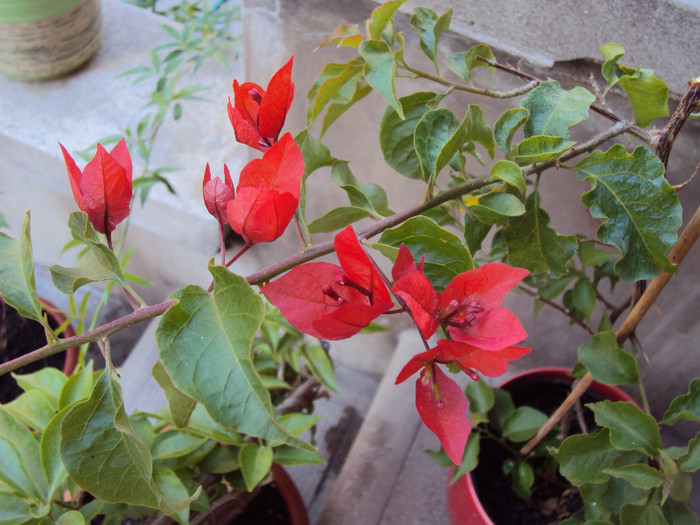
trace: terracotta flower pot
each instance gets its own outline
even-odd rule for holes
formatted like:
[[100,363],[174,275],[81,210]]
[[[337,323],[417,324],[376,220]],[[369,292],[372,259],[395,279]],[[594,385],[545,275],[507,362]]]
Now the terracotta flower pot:
[[[449,519],[452,525],[495,525],[484,508],[476,491],[471,473],[461,477],[453,484],[447,486],[447,502]],[[574,379],[568,375],[570,369],[552,367],[532,370],[513,376],[498,386],[507,390],[516,388],[521,385],[542,379],[551,380],[551,379],[573,383]],[[624,391],[616,387],[594,382],[589,390],[610,401],[633,401]]]
[[102,30],[100,7],[100,0],[0,0],[0,72],[21,80],[42,80],[61,76],[78,68],[94,55],[100,45]]

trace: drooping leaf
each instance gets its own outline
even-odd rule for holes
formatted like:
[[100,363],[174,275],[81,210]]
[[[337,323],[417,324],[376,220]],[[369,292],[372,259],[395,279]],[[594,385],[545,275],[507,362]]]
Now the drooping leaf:
[[490,180],[502,180],[512,187],[518,190],[521,194],[525,194],[527,188],[525,180],[523,176],[521,168],[513,162],[505,160],[499,160],[492,166]]
[[306,363],[313,374],[324,386],[335,393],[339,393],[338,387],[336,381],[332,363],[325,350],[319,345],[312,345],[302,347],[302,354]]
[[68,474],[63,465],[60,455],[60,429],[63,419],[70,409],[70,407],[66,407],[56,414],[45,428],[41,436],[40,445],[40,456],[42,467],[49,485],[46,496],[47,500],[53,497],[53,494],[67,478]]
[[442,16],[438,16],[433,9],[422,7],[416,7],[410,20],[410,24],[417,32],[420,38],[421,48],[427,57],[434,62],[437,69],[437,48],[438,42],[443,32],[449,28],[453,9],[449,8]]
[[239,461],[244,480],[248,491],[252,491],[268,474],[272,465],[273,457],[273,449],[270,447],[260,446],[254,443],[247,443],[239,449]]
[[592,189],[582,196],[582,201],[589,209],[593,217],[603,219],[603,223],[596,232],[599,240],[617,247],[623,256],[615,265],[615,270],[621,278],[630,282],[651,278],[663,271],[674,272],[676,267],[667,260],[666,252],[677,239],[676,233],[681,224],[681,209],[676,192],[665,179],[663,164],[651,151],[642,146],[636,147],[632,154],[628,154],[622,144],[616,144],[606,152],[596,151],[576,165],[578,180],[588,180]]
[[294,138],[302,153],[304,165],[303,181],[314,171],[322,167],[331,166],[339,160],[331,156],[329,149],[323,144],[310,135],[309,130],[303,130]]
[[518,144],[515,149],[514,161],[520,165],[526,165],[538,162],[546,162],[556,160],[568,149],[575,143],[559,136],[535,135],[525,139]]
[[59,265],[54,265],[49,268],[51,272],[52,280],[55,286],[64,293],[69,294],[81,287],[92,282],[97,282],[110,280],[127,289],[131,289],[123,276],[119,261],[115,253],[99,241],[97,234],[90,222],[87,215],[83,212],[71,212],[68,222],[73,239],[85,245],[89,249],[73,268],[66,268]]
[[639,374],[636,358],[617,345],[615,333],[611,330],[607,330],[594,335],[592,343],[580,346],[578,350],[578,358],[584,364],[595,380],[607,384],[632,384],[638,382]]
[[394,52],[385,41],[378,40],[364,40],[359,47],[359,52],[365,60],[364,71],[364,76],[367,83],[385,98],[392,108],[396,111],[400,118],[404,118],[403,110],[400,102],[396,97],[395,86],[396,62],[396,57]]
[[587,119],[589,106],[595,101],[595,96],[582,87],[578,86],[568,91],[564,90],[557,81],[550,80],[543,82],[525,96],[521,102],[521,106],[529,111],[529,118],[524,127],[524,134],[526,138],[541,135],[568,138],[570,134],[570,126]]
[[486,67],[494,73],[495,69],[484,62],[476,59],[480,56],[488,60],[495,61],[495,57],[490,47],[484,44],[479,44],[472,47],[467,51],[449,55],[446,59],[446,63],[449,69],[453,71],[456,75],[464,80],[472,86],[471,70],[477,67]]
[[511,159],[511,142],[516,132],[527,120],[529,116],[528,110],[523,108],[510,108],[501,115],[494,126],[494,134],[495,142],[506,154],[507,158]]
[[594,412],[596,424],[610,429],[610,441],[617,448],[624,450],[637,450],[654,458],[662,448],[658,426],[651,415],[643,413],[633,402],[621,402],[603,401],[586,405]]
[[700,378],[695,378],[690,381],[688,393],[677,397],[673,399],[663,416],[662,421],[665,424],[670,425],[682,420],[693,421],[700,421]]
[[604,469],[612,467],[614,459],[623,453],[611,444],[608,430],[604,429],[594,434],[577,434],[566,437],[555,454],[560,465],[560,473],[576,486],[586,483],[603,483],[611,477]]
[[619,84],[630,100],[635,117],[635,123],[642,127],[647,127],[655,118],[669,116],[668,99],[668,88],[666,84],[655,76],[653,70],[640,68],[636,70],[617,63],[625,54],[624,48],[618,44],[611,42],[601,47],[600,50],[606,60],[602,67],[602,73],[607,82],[606,93],[614,86]]
[[469,214],[464,214],[464,236],[469,252],[473,254],[480,250],[483,242],[492,227],[472,218]]
[[406,245],[414,256],[419,259],[425,255],[424,270],[425,274],[437,290],[444,289],[455,276],[474,268],[470,254],[457,236],[449,232],[427,217],[418,216],[408,220],[396,228],[385,230],[380,237],[379,242],[372,245],[393,259],[402,242]]
[[352,206],[365,209],[371,215],[378,219],[384,216],[392,215],[393,213],[388,207],[388,200],[385,191],[379,186],[375,184],[360,185],[350,170],[348,164],[344,162],[337,162],[333,166],[331,177],[336,184],[346,192]]
[[196,401],[177,388],[173,383],[172,379],[167,372],[162,361],[158,360],[154,364],[152,368],[152,375],[165,394],[174,423],[177,428],[182,428],[187,426],[191,415],[196,405]]
[[23,317],[43,322],[42,310],[36,290],[30,233],[30,213],[27,211],[21,234],[16,240],[0,232],[0,294],[8,304],[17,310]]
[[431,92],[418,92],[400,99],[400,103],[403,109],[404,118],[400,117],[398,113],[390,106],[386,109],[380,125],[380,145],[386,162],[398,172],[407,177],[420,180],[423,176],[420,159],[417,154],[414,139],[416,127],[422,118],[439,99],[438,94]]
[[215,420],[230,429],[304,448],[310,447],[288,434],[275,418],[270,398],[253,364],[251,347],[257,331],[264,317],[264,306],[260,297],[243,278],[233,274],[223,267],[209,267],[214,280],[213,294],[209,294],[199,287],[190,285],[176,292],[172,298],[177,301],[161,318],[156,334],[160,356],[175,386],[187,395],[203,405]]
[[401,5],[407,1],[405,0],[389,0],[373,10],[370,18],[366,22],[366,27],[368,35],[372,38],[376,40],[380,39],[385,28]]
[[68,474],[74,482],[97,498],[109,503],[125,503],[161,509],[165,513],[176,512],[187,507],[190,501],[198,496],[198,492],[190,498],[175,501],[163,494],[156,486],[152,476],[153,468],[151,455],[147,447],[137,436],[124,409],[120,386],[112,377],[108,367],[100,376],[89,399],[80,402],[70,408],[65,416],[61,425],[60,455]]
[[501,231],[508,250],[507,259],[511,265],[526,268],[534,273],[549,273],[555,276],[560,276],[567,273],[566,265],[576,252],[577,242],[575,236],[562,236],[549,226],[550,217],[545,210],[539,207],[537,194],[531,194],[526,203],[526,213],[515,219]]

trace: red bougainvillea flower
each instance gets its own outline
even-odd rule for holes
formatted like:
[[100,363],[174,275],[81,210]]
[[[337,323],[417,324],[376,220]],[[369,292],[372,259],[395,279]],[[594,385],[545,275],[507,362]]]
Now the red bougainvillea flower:
[[117,225],[129,215],[132,192],[132,165],[131,158],[124,139],[123,139],[108,153],[102,145],[97,144],[97,151],[95,157],[87,164],[82,172],[65,148],[59,143],[67,169],[74,198],[80,209],[86,213],[96,231],[108,235],[115,229]]
[[235,191],[228,167],[224,163],[224,179],[223,183],[219,177],[212,179],[209,164],[207,163],[205,170],[203,181],[203,198],[207,209],[212,216],[222,225],[228,223],[227,210],[227,203],[235,198]]
[[312,262],[297,266],[281,277],[263,287],[262,292],[271,302],[279,308],[283,316],[295,327],[306,334],[323,339],[336,340],[348,338],[357,333],[374,319],[391,308],[393,304],[391,297],[372,261],[359,242],[352,226],[348,227],[336,235],[334,245],[340,265],[322,262]]
[[421,271],[404,272],[393,286],[393,292],[405,301],[424,337],[429,339],[440,324],[445,324],[453,339],[487,350],[493,350],[505,348],[523,340],[527,335],[516,316],[500,305],[505,295],[530,272],[524,269],[512,267],[503,263],[487,263],[476,269],[470,270],[456,276],[441,294],[434,290],[433,286]]
[[232,229],[238,233],[249,243],[271,242],[281,236],[294,215],[299,202],[301,181],[304,170],[303,155],[290,133],[286,133],[278,142],[263,155],[262,159],[254,159],[243,168],[240,175],[235,197],[227,203],[227,218]]
[[287,64],[277,71],[270,81],[266,92],[258,84],[247,82],[239,85],[237,81],[233,80],[234,106],[228,101],[228,113],[237,141],[264,152],[268,150],[276,141],[284,124],[287,112],[294,96],[294,85],[291,80],[291,76],[293,61],[293,56]]

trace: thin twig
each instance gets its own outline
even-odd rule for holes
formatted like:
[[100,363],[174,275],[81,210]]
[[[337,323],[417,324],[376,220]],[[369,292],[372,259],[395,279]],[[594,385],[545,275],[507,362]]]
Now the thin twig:
[[518,289],[529,295],[539,301],[557,310],[567,317],[573,322],[577,324],[591,335],[595,335],[595,330],[586,323],[573,315],[570,312],[560,305],[551,300],[546,298],[527,288],[519,284]]

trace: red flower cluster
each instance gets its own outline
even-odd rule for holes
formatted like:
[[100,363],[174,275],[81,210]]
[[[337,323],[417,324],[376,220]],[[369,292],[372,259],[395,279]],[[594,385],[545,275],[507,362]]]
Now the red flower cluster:
[[124,139],[122,139],[109,153],[98,143],[95,157],[81,171],[63,145],[59,143],[67,169],[74,198],[80,209],[86,213],[96,231],[108,235],[115,229],[117,225],[129,215],[132,192],[132,165],[131,158]]
[[239,85],[235,79],[233,83],[235,107],[228,101],[228,112],[237,140],[265,153],[261,159],[255,159],[246,165],[240,173],[238,185],[235,190],[228,169],[224,165],[225,179],[223,183],[218,177],[212,180],[208,164],[205,170],[203,185],[203,196],[207,209],[219,222],[220,227],[227,223],[250,244],[273,241],[281,236],[294,215],[299,202],[301,182],[304,170],[303,156],[291,134],[287,133],[277,140],[293,97],[294,87],[291,79],[292,59],[274,75],[266,91],[256,84],[249,82]]
[[[422,371],[416,383],[416,407],[423,422],[439,438],[444,449],[453,462],[460,464],[471,426],[466,415],[467,401],[461,388],[439,368],[438,364],[451,364],[464,371],[473,379],[478,380],[477,370],[488,376],[499,376],[507,371],[508,362],[527,354],[531,349],[514,345],[528,336],[516,317],[500,305],[506,294],[527,275],[529,271],[499,263],[490,263],[456,276],[442,293],[437,292],[423,272],[423,260],[417,265],[407,247],[402,244],[392,271],[394,282],[392,290],[401,308],[408,309],[426,342],[442,324],[452,339],[440,339],[435,347],[414,356],[401,371],[396,380],[398,385],[416,372]],[[394,307],[391,296],[375,264],[360,244],[352,227],[348,227],[336,235],[334,244],[340,265],[321,262],[306,263],[291,270],[282,277],[263,287],[262,292],[281,312],[292,325],[304,333],[323,339],[344,339],[357,333],[374,319]]]

